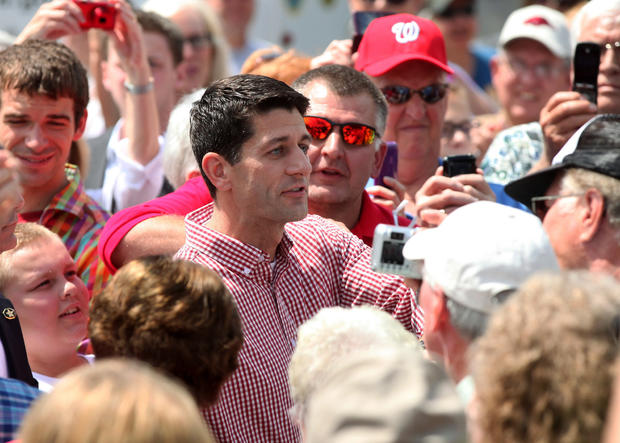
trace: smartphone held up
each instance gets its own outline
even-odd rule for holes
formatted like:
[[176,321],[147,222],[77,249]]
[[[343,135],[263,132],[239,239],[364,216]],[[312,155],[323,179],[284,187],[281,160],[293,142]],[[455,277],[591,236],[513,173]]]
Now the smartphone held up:
[[582,42],[577,44],[575,51],[573,63],[573,73],[574,73],[572,90],[580,93],[592,103],[597,104],[597,82],[599,70],[600,56],[601,49],[598,43],[586,42]]

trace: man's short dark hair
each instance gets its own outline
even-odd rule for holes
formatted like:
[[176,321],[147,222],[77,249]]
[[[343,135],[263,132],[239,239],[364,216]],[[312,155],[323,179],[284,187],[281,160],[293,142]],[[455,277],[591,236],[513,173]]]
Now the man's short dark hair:
[[293,82],[292,87],[298,91],[303,93],[305,89],[311,82],[319,80],[325,82],[334,93],[341,97],[350,97],[362,94],[368,94],[376,106],[377,118],[377,128],[382,134],[385,128],[388,109],[387,103],[383,94],[365,74],[347,66],[341,65],[326,65],[306,72]]
[[281,81],[269,77],[246,74],[221,79],[211,84],[205,91],[201,99],[193,104],[190,114],[190,138],[193,151],[203,176],[211,194],[215,198],[216,188],[208,179],[202,168],[202,159],[207,152],[214,152],[222,156],[231,166],[241,160],[241,146],[254,135],[254,130],[252,122],[253,117],[280,108],[296,110],[303,116],[309,103],[307,98]]
[[243,343],[241,319],[232,296],[216,273],[198,264],[162,256],[155,256],[135,260],[124,266],[113,278],[103,292],[93,299],[90,310],[89,335],[97,358],[114,357],[128,357],[144,361],[185,383],[200,405],[204,407],[214,404],[217,399],[220,388],[238,366],[238,355]]
[[30,39],[19,45],[13,45],[0,52],[0,87],[3,92],[12,88],[29,95],[42,94],[55,100],[64,97],[72,99],[74,103],[74,113],[76,129],[85,111],[89,100],[89,89],[86,71],[76,55],[65,45],[54,41]]

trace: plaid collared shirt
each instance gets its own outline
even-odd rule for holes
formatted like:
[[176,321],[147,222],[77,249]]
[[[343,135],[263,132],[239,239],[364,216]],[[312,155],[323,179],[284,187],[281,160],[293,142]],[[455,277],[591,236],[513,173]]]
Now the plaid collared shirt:
[[360,239],[317,216],[312,215],[299,222],[288,223],[276,253],[275,264],[263,251],[203,226],[213,212],[213,203],[188,214],[186,218],[186,243],[177,254],[177,258],[185,259],[204,265],[218,273],[234,297],[243,322],[244,344],[239,357],[240,366],[223,388],[218,403],[204,414],[220,442],[294,442],[300,439],[299,431],[287,413],[292,404],[288,384],[288,364],[294,349],[298,327],[323,307],[371,304],[389,312],[409,330],[420,336],[422,332],[423,314],[416,304],[413,294],[404,284],[400,277],[375,273],[370,270],[370,250]]
[[0,442],[5,442],[15,439],[15,434],[24,416],[33,400],[42,392],[18,380],[10,379],[0,378]]
[[98,254],[97,247],[100,234],[110,215],[85,193],[82,185],[78,168],[70,164],[66,164],[65,171],[68,183],[63,189],[54,196],[50,203],[44,210],[38,222],[60,236],[77,264],[78,272],[93,297],[102,290],[110,276],[109,272]]

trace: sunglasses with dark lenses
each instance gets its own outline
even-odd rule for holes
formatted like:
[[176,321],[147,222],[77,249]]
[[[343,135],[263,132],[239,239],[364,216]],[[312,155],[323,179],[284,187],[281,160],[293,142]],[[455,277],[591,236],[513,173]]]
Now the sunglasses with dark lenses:
[[459,16],[472,16],[475,12],[475,8],[473,4],[469,4],[471,5],[467,5],[460,7],[449,7],[444,10],[438,14],[438,17],[445,19],[453,18]]
[[335,127],[339,127],[341,136],[344,142],[350,145],[362,146],[371,144],[378,136],[377,132],[373,127],[359,123],[335,123],[323,117],[311,116],[305,116],[304,120],[306,127],[313,139],[320,140],[325,140]]
[[402,86],[395,85],[393,86],[387,86],[381,89],[388,103],[393,104],[403,104],[410,100],[414,94],[418,94],[425,103],[432,104],[436,103],[445,97],[448,88],[448,84],[432,84],[417,90]]

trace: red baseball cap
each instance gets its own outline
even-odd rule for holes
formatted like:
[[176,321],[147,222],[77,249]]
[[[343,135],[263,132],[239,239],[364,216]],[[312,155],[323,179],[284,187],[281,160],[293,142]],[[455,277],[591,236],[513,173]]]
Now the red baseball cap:
[[361,41],[358,51],[358,57],[355,64],[355,68],[372,76],[379,76],[384,74],[402,63],[413,60],[426,61],[453,75],[453,70],[448,66],[444,40],[441,31],[432,21],[409,14],[395,14],[374,19],[369,25]]

